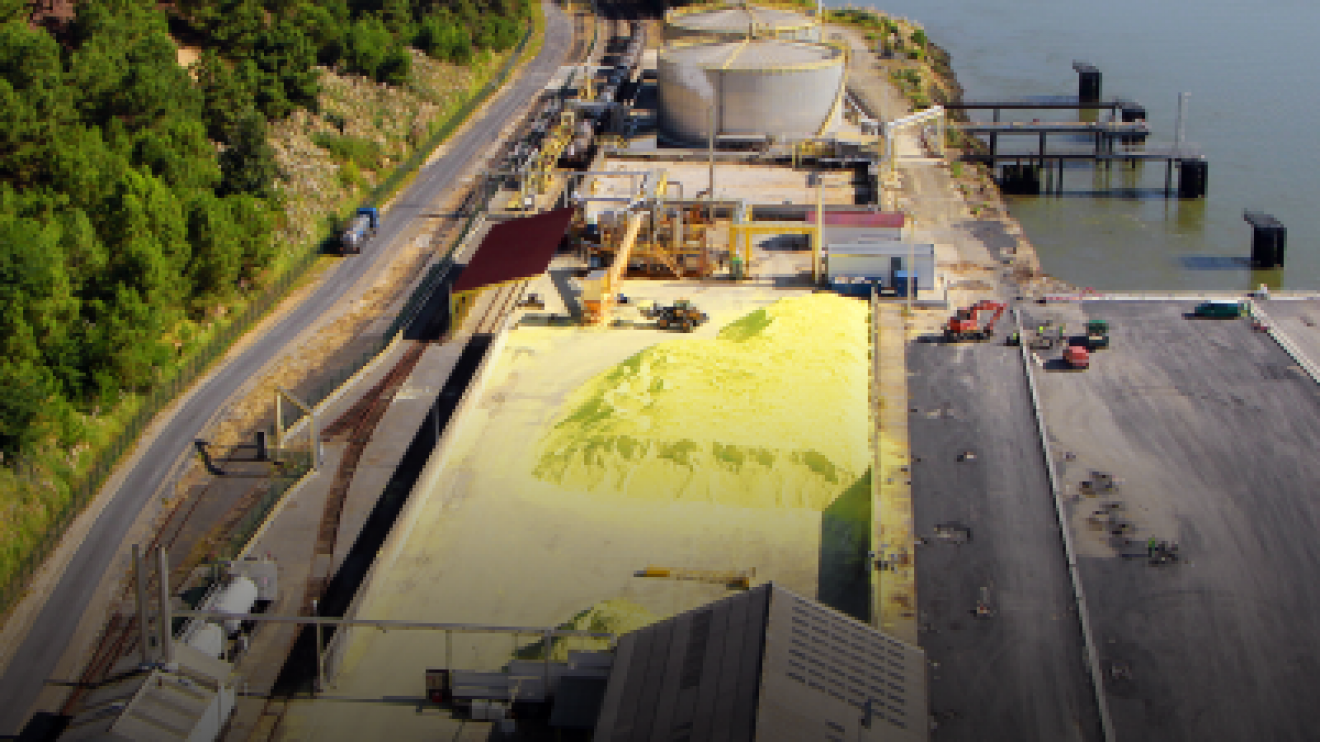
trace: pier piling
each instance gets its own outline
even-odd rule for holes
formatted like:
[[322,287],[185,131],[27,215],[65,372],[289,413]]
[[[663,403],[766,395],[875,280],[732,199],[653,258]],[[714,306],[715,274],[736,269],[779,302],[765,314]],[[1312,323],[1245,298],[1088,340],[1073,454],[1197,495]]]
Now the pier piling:
[[1286,237],[1286,227],[1272,215],[1257,211],[1245,210],[1244,219],[1253,227],[1251,262],[1252,268],[1274,268],[1283,266]]
[[1081,101],[1088,102],[1100,101],[1102,77],[1100,70],[1087,62],[1079,61],[1074,61],[1073,68],[1079,75],[1079,81],[1078,96]]

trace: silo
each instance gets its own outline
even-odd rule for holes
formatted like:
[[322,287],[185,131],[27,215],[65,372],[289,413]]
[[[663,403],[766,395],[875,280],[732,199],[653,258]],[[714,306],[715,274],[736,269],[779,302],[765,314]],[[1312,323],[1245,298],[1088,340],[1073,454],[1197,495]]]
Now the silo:
[[[716,135],[791,137],[814,136],[823,133],[837,116],[844,88],[845,52],[839,46],[768,39],[757,39],[739,42],[672,44],[661,50],[658,61],[659,123],[661,137],[674,142],[693,144],[706,142],[711,114],[708,97],[715,100]],[[708,82],[709,94],[701,90]]]
[[819,41],[821,37],[820,24],[816,18],[791,11],[742,5],[722,6],[697,5],[671,9],[665,15],[665,42],[672,42],[677,40],[733,41],[752,36],[800,41]]

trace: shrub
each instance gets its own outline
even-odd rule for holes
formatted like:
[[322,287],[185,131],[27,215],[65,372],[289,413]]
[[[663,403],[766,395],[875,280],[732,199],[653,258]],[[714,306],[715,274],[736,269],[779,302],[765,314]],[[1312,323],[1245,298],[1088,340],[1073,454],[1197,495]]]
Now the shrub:
[[329,152],[340,162],[354,165],[356,169],[373,170],[377,167],[382,153],[380,145],[374,141],[358,137],[323,133],[317,133],[312,136],[313,143]]

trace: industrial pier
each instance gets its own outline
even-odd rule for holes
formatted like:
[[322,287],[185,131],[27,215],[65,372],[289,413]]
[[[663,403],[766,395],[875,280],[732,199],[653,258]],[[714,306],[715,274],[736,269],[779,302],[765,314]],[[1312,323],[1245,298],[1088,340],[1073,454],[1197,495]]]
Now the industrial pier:
[[[813,15],[743,6],[669,13],[657,41],[634,16],[598,26],[599,42],[561,70],[464,205],[472,229],[428,268],[415,332],[318,413],[327,445],[321,471],[282,503],[248,549],[278,565],[282,597],[246,612],[242,643],[220,645],[247,687],[224,739],[500,738],[627,739],[684,730],[695,739],[1103,740],[1240,738],[1307,739],[1319,721],[1305,690],[1320,684],[1320,643],[1307,628],[1320,596],[1308,485],[1318,477],[1305,445],[1319,426],[1320,303],[1301,297],[1111,298],[1063,294],[1039,276],[1011,221],[972,218],[943,194],[956,193],[943,154],[943,109],[902,116],[860,104],[851,75],[870,61],[862,35],[823,27]],[[1093,319],[1111,323],[1082,371],[1061,356]],[[998,307],[984,334],[952,332],[951,314],[978,324],[978,301]],[[1196,305],[1211,298],[1241,306],[1240,318],[1199,318]],[[1083,101],[1067,107],[1103,107],[1093,69],[1081,69]],[[1095,136],[1132,137],[1144,123],[1093,125]],[[76,730],[104,722],[71,705]],[[195,623],[225,619],[201,605]]]

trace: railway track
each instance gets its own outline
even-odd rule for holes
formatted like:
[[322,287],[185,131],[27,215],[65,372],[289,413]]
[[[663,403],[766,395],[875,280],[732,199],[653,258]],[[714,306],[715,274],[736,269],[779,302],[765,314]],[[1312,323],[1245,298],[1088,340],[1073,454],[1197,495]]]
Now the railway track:
[[[171,571],[168,576],[171,595],[182,589],[195,568],[206,556],[205,546],[207,539],[194,540],[200,523],[202,532],[212,535],[222,534],[234,524],[269,481],[253,478],[242,494],[234,497],[222,517],[215,521],[198,518],[199,507],[206,500],[207,488],[196,488],[183,503],[173,509],[142,553],[147,570],[146,593],[150,596],[156,595],[161,576],[149,557],[162,547],[170,556]],[[113,679],[111,672],[121,659],[141,651],[139,621],[135,604],[135,577],[130,574],[125,581],[117,607],[105,625],[89,658],[61,709],[61,713],[71,715],[87,691]]]

